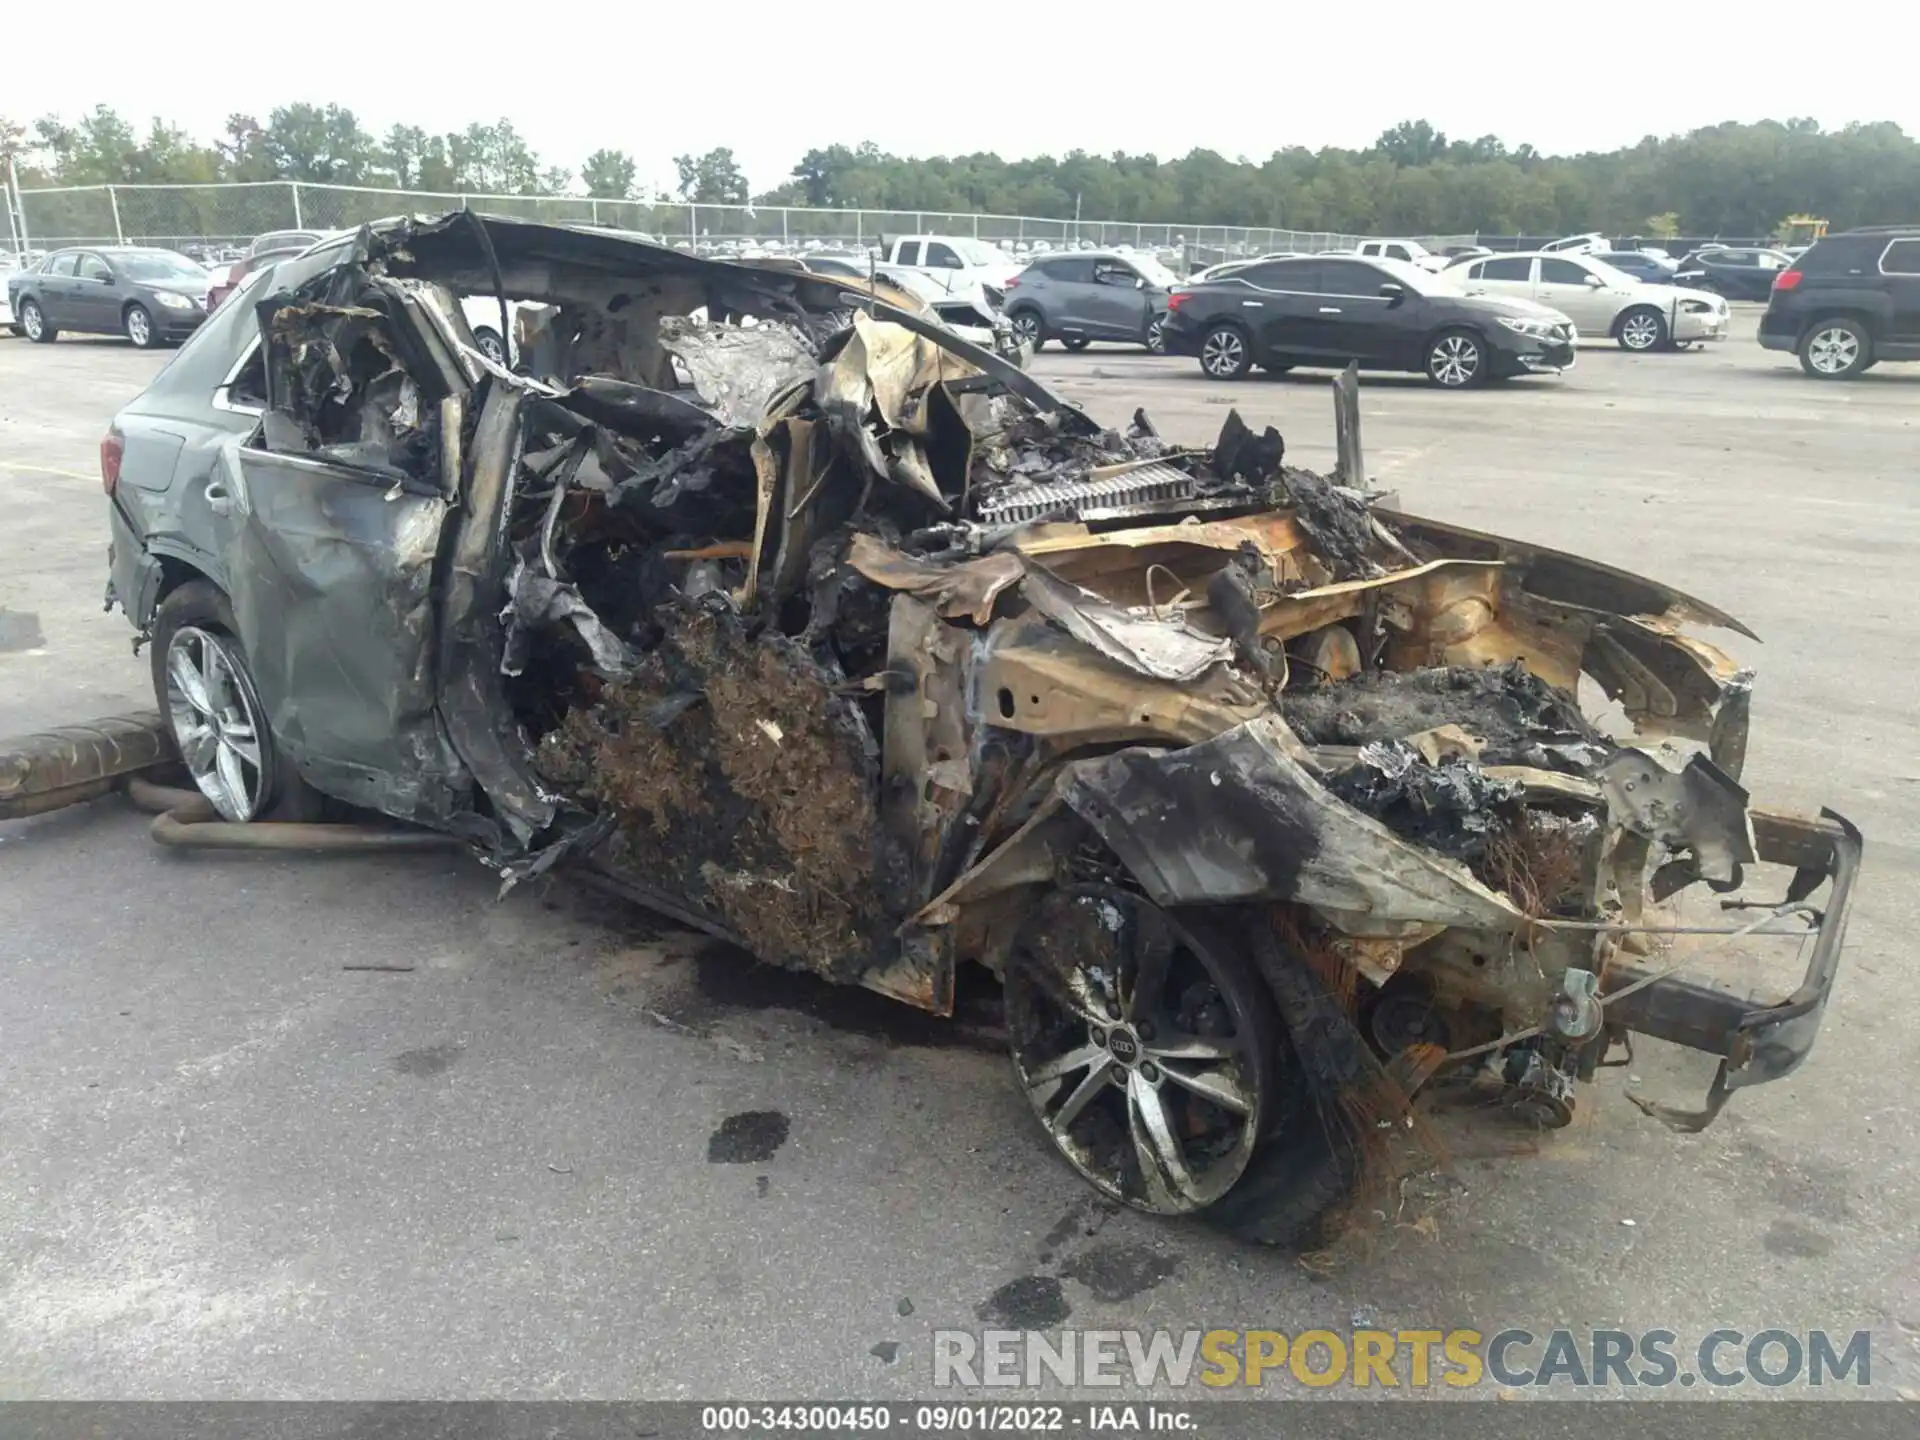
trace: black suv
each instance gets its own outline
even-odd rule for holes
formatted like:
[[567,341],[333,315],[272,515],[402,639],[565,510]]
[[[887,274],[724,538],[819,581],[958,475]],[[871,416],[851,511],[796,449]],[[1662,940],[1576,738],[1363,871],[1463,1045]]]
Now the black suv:
[[1852,379],[1882,360],[1920,360],[1920,224],[1857,229],[1823,238],[1776,278],[1758,334],[1763,348],[1796,352],[1806,373],[1820,379]]

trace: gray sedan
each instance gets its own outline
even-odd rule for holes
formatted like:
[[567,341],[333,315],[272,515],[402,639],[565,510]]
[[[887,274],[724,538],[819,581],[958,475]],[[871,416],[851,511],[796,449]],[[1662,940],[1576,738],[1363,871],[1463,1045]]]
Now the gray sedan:
[[62,330],[101,334],[123,334],[139,349],[185,339],[205,320],[212,275],[186,256],[164,249],[107,246],[54,251],[33,268],[11,275],[6,284],[14,331],[42,344],[54,341]]

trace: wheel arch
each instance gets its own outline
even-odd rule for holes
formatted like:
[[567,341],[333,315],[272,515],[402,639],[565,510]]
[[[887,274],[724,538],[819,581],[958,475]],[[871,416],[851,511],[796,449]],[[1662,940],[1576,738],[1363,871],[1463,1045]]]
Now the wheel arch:
[[1469,334],[1486,347],[1491,347],[1491,338],[1485,325],[1474,319],[1452,319],[1433,325],[1422,337],[1420,346],[1423,369],[1426,357],[1434,344],[1442,335],[1457,331]]
[[1871,308],[1856,304],[1849,304],[1819,309],[1800,325],[1795,336],[1796,349],[1805,342],[1810,334],[1824,325],[1836,320],[1848,320],[1859,324],[1865,329],[1869,339],[1877,344],[1880,340],[1881,321]]

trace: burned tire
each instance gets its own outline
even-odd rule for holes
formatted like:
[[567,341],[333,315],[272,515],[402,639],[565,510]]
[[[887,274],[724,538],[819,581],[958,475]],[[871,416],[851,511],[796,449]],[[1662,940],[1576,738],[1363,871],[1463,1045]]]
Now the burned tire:
[[1055,1150],[1087,1181],[1116,1200],[1150,1213],[1170,1215],[1202,1212],[1228,1198],[1253,1164],[1280,1097],[1275,1088],[1276,1015],[1258,973],[1237,946],[1165,912],[1133,892],[1105,885],[1077,885],[1051,891],[1031,912],[1015,942],[1005,978],[1007,1032],[1017,1081]]
[[242,649],[228,599],[212,582],[198,580],[182,585],[166,597],[155,614],[150,655],[155,695],[163,718],[194,784],[226,821],[247,822],[273,815],[289,819],[311,818],[318,798],[302,781],[277,746]]
[[[1252,916],[1234,933],[1248,936],[1259,970],[1281,1017],[1274,1065],[1279,1077],[1275,1089],[1281,1099],[1255,1157],[1239,1184],[1201,1218],[1240,1239],[1266,1245],[1291,1246],[1311,1238],[1323,1217],[1350,1197],[1361,1169],[1363,1152],[1337,1108],[1315,1097],[1305,1080],[1304,1062],[1290,1035],[1327,1032],[1329,999],[1303,963],[1284,949],[1263,916]],[[1351,1043],[1362,1044],[1356,1031]]]

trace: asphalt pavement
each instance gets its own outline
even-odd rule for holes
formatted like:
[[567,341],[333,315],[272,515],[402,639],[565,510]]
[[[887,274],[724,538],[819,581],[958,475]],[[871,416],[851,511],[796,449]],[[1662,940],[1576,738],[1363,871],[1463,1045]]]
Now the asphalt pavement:
[[[1711,1067],[1647,1042],[1632,1068],[1604,1071],[1569,1128],[1540,1136],[1496,1125],[1458,1132],[1452,1178],[1382,1193],[1371,1225],[1327,1254],[1274,1253],[1097,1203],[1041,1141],[987,1023],[953,1024],[777,973],[561,882],[496,898],[493,876],[453,855],[315,859],[181,855],[151,845],[143,818],[112,799],[0,830],[0,1398],[908,1397],[929,1392],[936,1328],[1470,1328],[1872,1331],[1874,1395],[1920,1386],[1920,1134],[1912,1110],[1920,1021],[1905,998],[1920,907],[1920,668],[1915,663],[1920,367],[1884,366],[1852,385],[1819,384],[1754,344],[1747,311],[1732,342],[1687,354],[1632,356],[1589,345],[1570,375],[1451,395],[1404,377],[1367,377],[1362,396],[1370,467],[1410,510],[1571,549],[1666,579],[1743,617],[1766,642],[1727,644],[1758,671],[1747,784],[1766,804],[1843,811],[1867,833],[1867,861],[1837,992],[1814,1055],[1792,1078],[1740,1094],[1706,1134],[1672,1135],[1626,1102],[1627,1085],[1694,1101]],[[102,612],[106,533],[95,446],[113,414],[165,360],[117,342],[0,343],[0,734],[152,704],[124,617]],[[1144,405],[1169,437],[1207,443],[1232,407],[1288,436],[1290,462],[1330,466],[1334,431],[1325,374],[1208,383],[1192,361],[1102,348],[1039,356],[1035,369],[1112,424]]]

